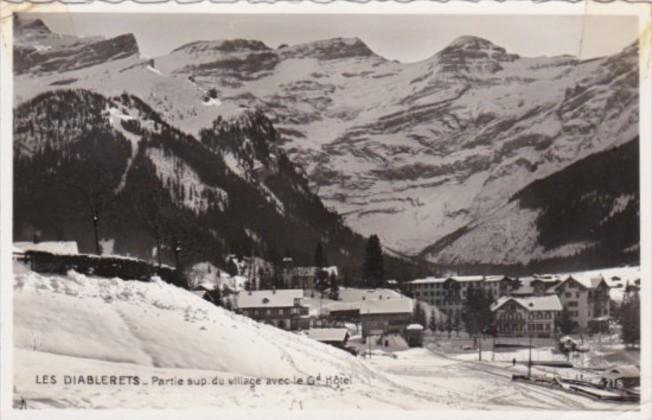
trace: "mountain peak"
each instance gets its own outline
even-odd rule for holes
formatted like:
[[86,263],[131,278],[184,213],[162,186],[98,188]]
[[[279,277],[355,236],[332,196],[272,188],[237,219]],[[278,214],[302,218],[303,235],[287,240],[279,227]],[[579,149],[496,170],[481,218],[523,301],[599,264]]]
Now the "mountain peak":
[[240,39],[221,39],[217,40],[207,41],[205,40],[192,42],[181,46],[173,50],[171,53],[179,52],[182,51],[190,54],[205,53],[215,51],[225,53],[230,53],[242,51],[265,51],[271,49],[264,42],[256,40]]
[[27,36],[31,38],[35,37],[38,38],[52,34],[49,28],[41,19],[26,18],[16,15],[14,22],[14,33],[16,37],[23,37]]
[[45,23],[40,19],[27,18],[21,17],[17,15],[14,21],[14,28],[28,29],[40,31],[45,32],[51,32]]
[[491,50],[502,49],[504,52],[504,48],[498,46],[486,39],[479,37],[475,36],[465,35],[466,36],[461,36],[455,39],[449,44],[447,48],[456,48],[478,50],[484,50],[488,49]]
[[479,37],[466,35],[459,37],[452,41],[449,45],[436,55],[446,70],[458,72],[459,71],[467,72],[472,70],[476,70],[484,72],[494,73],[502,69],[501,62],[512,62],[520,57],[516,54],[508,54],[504,48],[496,45],[490,41]]
[[292,58],[316,58],[322,60],[361,57],[370,57],[376,55],[360,38],[354,37],[348,38],[338,37],[329,39],[315,41],[282,48],[281,52],[285,57]]

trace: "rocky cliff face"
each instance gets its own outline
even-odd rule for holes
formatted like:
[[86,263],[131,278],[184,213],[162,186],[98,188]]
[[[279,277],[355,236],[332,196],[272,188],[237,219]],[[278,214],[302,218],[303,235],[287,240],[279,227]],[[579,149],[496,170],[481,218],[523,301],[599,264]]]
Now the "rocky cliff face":
[[18,74],[26,73],[41,74],[67,72],[77,70],[111,61],[138,55],[139,51],[135,37],[131,34],[127,34],[108,39],[94,38],[78,38],[53,34],[41,20],[23,21],[19,18],[15,22],[15,34],[16,42],[14,50],[14,71]]
[[[36,70],[17,76],[16,91],[18,103],[43,90],[66,86],[86,87],[113,95],[125,90],[141,97],[175,126],[198,137],[201,130],[211,127],[218,116],[229,119],[245,110],[262,109],[279,133],[279,145],[295,163],[300,164],[322,200],[343,215],[347,224],[363,234],[379,233],[385,245],[414,254],[452,233],[482,220],[485,216],[504,208],[511,196],[535,180],[545,178],[594,153],[617,146],[635,137],[638,130],[638,52],[635,44],[612,56],[585,61],[569,56],[529,58],[513,54],[485,39],[463,36],[425,61],[409,64],[394,62],[374,54],[360,39],[334,39],[293,46],[270,47],[261,42],[244,40],[202,41],[185,45],[165,56],[146,61],[131,57],[110,60],[76,71],[65,65],[55,72]],[[423,253],[434,261],[440,260],[436,252]]]

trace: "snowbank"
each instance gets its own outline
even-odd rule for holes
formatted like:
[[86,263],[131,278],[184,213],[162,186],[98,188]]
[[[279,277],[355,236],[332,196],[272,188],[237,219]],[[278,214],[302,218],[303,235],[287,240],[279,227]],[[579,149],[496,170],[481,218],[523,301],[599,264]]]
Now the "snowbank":
[[305,337],[262,324],[214,306],[185,290],[160,281],[146,282],[88,277],[71,271],[67,276],[50,275],[46,276],[29,271],[15,274],[15,346],[19,348],[62,355],[167,368],[202,369],[264,377],[296,375],[352,375],[358,383],[370,381],[378,375],[353,356]]

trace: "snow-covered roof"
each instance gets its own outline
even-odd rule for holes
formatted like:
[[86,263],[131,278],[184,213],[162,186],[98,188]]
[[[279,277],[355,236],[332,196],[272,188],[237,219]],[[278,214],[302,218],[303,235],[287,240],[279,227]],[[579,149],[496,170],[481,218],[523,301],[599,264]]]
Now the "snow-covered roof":
[[561,342],[565,342],[564,343],[568,342],[577,343],[577,341],[571,337],[567,335],[562,337],[558,340]]
[[352,302],[338,302],[328,305],[328,312],[343,311],[359,311],[360,315],[371,314],[394,313],[412,313],[412,300],[408,298],[395,298],[393,299],[386,299],[368,300]]
[[540,281],[546,283],[552,283],[560,281],[562,281],[562,279],[559,275],[553,274],[535,274],[532,276],[534,281]]
[[340,301],[346,302],[350,302],[374,299],[395,299],[405,297],[397,291],[388,288],[368,289],[363,289],[347,287],[340,287],[339,294]]
[[410,324],[405,328],[408,330],[423,330],[424,328],[422,325],[418,324]]
[[349,331],[345,328],[314,328],[307,331],[307,334],[309,337],[318,341],[344,341]]
[[282,290],[270,290],[242,291],[238,293],[237,306],[240,308],[259,308],[282,307],[292,307],[295,303],[295,299],[299,299],[303,298],[303,290],[299,289],[284,289]]
[[359,310],[362,302],[335,302],[327,306],[327,312],[346,311],[352,311]]
[[586,274],[576,273],[565,278],[566,279],[556,286],[559,287],[563,284],[571,280],[575,280],[579,283],[584,287],[588,289],[593,289],[599,286],[603,281],[609,286],[603,276],[599,274]]
[[562,307],[561,303],[557,295],[545,295],[541,296],[517,297],[502,297],[491,307],[492,311],[496,311],[505,304],[510,301],[516,302],[528,311],[561,311]]
[[329,276],[332,275],[338,276],[338,270],[337,266],[332,266],[324,267],[320,268],[315,266],[298,266],[291,269],[291,274],[294,275],[304,277],[309,277],[314,276],[317,271],[327,272]]
[[54,254],[78,254],[79,252],[76,241],[43,241],[38,243],[30,242],[14,242],[14,247],[17,248],[23,252],[30,251],[42,251]]
[[203,299],[205,296],[207,292],[208,291],[202,290],[192,290],[191,293]]
[[604,376],[616,378],[640,378],[640,370],[636,366],[632,365],[624,365],[609,369],[604,375]]
[[369,314],[403,313],[411,313],[413,309],[412,304],[412,300],[407,298],[395,299],[371,300],[363,301],[360,307],[360,315]]
[[483,281],[485,277],[486,276],[478,275],[470,275],[466,276],[451,276],[450,278],[456,281],[461,282],[474,282]]
[[452,275],[454,276],[442,277],[427,277],[422,279],[418,279],[407,282],[407,284],[427,284],[444,283],[449,280],[453,280],[459,282],[498,282],[506,278],[502,275],[496,275],[486,276],[478,275],[462,276]]
[[337,266],[329,266],[327,267],[322,267],[321,270],[324,271],[328,272],[329,276],[335,274],[333,275],[338,276],[338,270]]
[[640,278],[640,266],[626,266],[624,267],[620,267],[606,268],[580,272],[569,273],[567,276],[580,277],[603,277],[609,286],[628,281],[631,283]]
[[407,284],[423,284],[440,283],[444,283],[449,278],[445,277],[439,278],[431,277],[427,277],[422,279],[418,279],[407,282]]
[[489,282],[498,282],[506,278],[505,276],[499,275],[492,275],[490,276],[486,276],[484,280],[484,281]]

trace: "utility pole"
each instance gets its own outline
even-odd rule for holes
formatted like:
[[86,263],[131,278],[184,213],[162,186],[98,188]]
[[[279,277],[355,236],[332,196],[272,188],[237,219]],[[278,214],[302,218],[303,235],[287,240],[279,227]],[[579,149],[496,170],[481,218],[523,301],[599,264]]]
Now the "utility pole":
[[531,376],[532,356],[532,336],[530,331],[529,336],[529,347],[528,366],[528,378],[532,377]]
[[[371,358],[371,335],[367,335],[368,345],[368,350],[369,358]],[[367,311],[368,316],[370,313],[370,309],[368,306]],[[367,332],[369,332],[368,330]]]
[[482,361],[482,333],[480,333],[478,337],[478,353],[479,361]]

